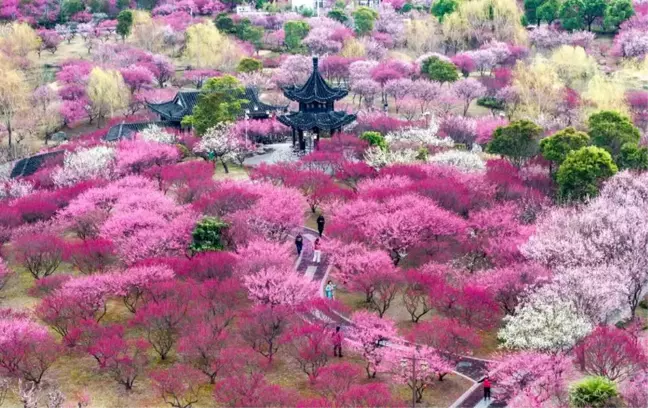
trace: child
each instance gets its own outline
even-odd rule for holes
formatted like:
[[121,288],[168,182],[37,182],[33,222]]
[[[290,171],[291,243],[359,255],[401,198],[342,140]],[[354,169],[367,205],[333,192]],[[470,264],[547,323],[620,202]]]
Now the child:
[[313,261],[311,262],[319,263],[321,260],[320,240],[321,239],[317,238],[314,243],[314,247],[313,245],[314,250],[314,254]]
[[337,285],[332,284],[332,280],[331,282],[330,279],[325,287],[325,294],[327,298],[332,300],[334,297],[334,293],[336,286]]

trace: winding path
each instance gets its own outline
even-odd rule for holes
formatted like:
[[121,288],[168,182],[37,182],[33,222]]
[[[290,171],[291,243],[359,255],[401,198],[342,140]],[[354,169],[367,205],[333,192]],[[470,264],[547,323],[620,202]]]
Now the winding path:
[[[454,373],[470,380],[474,384],[452,404],[449,408],[476,408],[497,407],[503,407],[506,405],[493,402],[489,404],[482,400],[483,391],[482,384],[477,382],[486,374],[486,365],[490,361],[467,356],[462,356],[455,367]],[[296,262],[295,270],[313,281],[320,283],[320,296],[324,296],[324,286],[331,268],[327,254],[322,252],[321,263],[312,263],[313,251],[313,244],[319,233],[305,226],[302,231],[304,242],[302,253]],[[343,332],[347,332],[345,340],[352,340],[352,336],[348,329],[354,325],[349,319],[342,315],[334,312],[330,313],[320,313],[313,317],[326,322],[340,326]],[[394,348],[394,344],[387,345]]]

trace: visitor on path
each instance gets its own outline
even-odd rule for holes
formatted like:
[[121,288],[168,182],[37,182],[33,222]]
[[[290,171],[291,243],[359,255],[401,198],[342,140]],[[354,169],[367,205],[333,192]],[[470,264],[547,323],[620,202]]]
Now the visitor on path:
[[339,358],[343,357],[342,354],[342,334],[340,330],[340,326],[337,326],[335,331],[332,336],[333,347],[334,357],[339,357]]
[[298,233],[295,239],[296,251],[297,249],[297,255],[300,256],[303,248],[303,235],[302,237],[301,233]]
[[323,215],[321,214],[320,214],[317,219],[317,226],[320,238],[321,237],[322,237],[323,232],[325,223],[325,219]]
[[318,238],[317,238],[314,243],[313,247],[314,251],[314,254],[312,262],[319,263],[321,260],[321,251],[320,247],[321,247],[320,239]]
[[490,400],[491,398],[491,382],[488,376],[487,376],[482,380],[478,382],[483,382],[484,395],[484,399],[486,400]]
[[325,287],[325,294],[328,300],[329,299],[334,299],[334,292],[336,288],[336,285],[332,284],[332,280],[331,282],[330,279]]

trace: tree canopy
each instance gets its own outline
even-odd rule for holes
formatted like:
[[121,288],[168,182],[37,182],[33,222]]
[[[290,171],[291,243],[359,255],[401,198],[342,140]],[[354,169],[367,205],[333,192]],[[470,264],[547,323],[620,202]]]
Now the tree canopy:
[[245,90],[241,83],[235,78],[229,75],[226,75],[221,77],[208,79],[204,84],[195,107],[192,115],[187,116],[183,119],[183,123],[193,126],[196,132],[200,135],[204,134],[208,129],[220,123],[227,122],[233,122],[242,114],[242,104],[246,102],[244,98],[245,94]]

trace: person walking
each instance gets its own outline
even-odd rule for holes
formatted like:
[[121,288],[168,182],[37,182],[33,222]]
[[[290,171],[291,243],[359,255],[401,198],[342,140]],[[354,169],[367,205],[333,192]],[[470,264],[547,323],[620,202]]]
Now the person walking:
[[317,237],[313,245],[314,253],[313,259],[312,262],[319,263],[321,260],[321,246],[320,239],[318,238]]
[[491,398],[491,382],[488,376],[486,376],[481,382],[483,382],[484,396],[484,400],[490,400]]
[[300,256],[303,248],[303,235],[302,237],[301,233],[298,233],[295,239],[296,251],[297,249],[297,255]]
[[336,285],[332,284],[332,282],[330,279],[327,283],[327,284],[325,287],[325,294],[327,298],[331,300],[334,299],[334,292],[336,288]]
[[317,226],[319,234],[319,237],[322,237],[325,223],[325,219],[323,215],[321,214],[320,214],[317,219]]
[[340,330],[340,326],[337,326],[335,331],[332,336],[333,348],[334,357],[337,357],[342,358],[342,334]]

